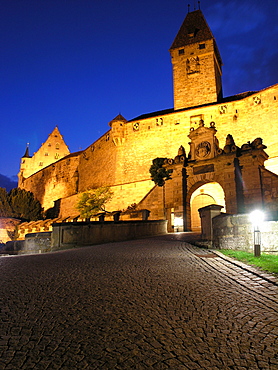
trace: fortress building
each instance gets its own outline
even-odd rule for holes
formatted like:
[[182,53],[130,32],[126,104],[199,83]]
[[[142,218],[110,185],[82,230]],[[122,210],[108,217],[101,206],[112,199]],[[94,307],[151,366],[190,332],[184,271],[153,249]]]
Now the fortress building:
[[[174,108],[142,115],[128,121],[120,114],[109,122],[110,129],[95,142],[83,151],[70,154],[57,128],[53,132],[35,155],[31,158],[27,152],[22,159],[19,176],[19,187],[32,191],[45,210],[54,207],[62,218],[79,215],[75,207],[79,194],[89,189],[108,185],[114,193],[113,198],[106,208],[111,211],[123,210],[136,202],[138,208],[148,208],[151,212],[150,217],[154,219],[168,217],[170,231],[175,219],[180,218],[187,229],[198,227],[197,209],[205,205],[213,203],[220,204],[228,213],[246,212],[255,203],[275,207],[277,187],[276,181],[278,170],[278,133],[277,128],[278,118],[278,84],[259,91],[246,92],[230,97],[223,97],[222,92],[221,71],[222,60],[214,37],[201,11],[197,10],[188,13],[170,48],[173,73]],[[153,159],[159,157],[167,158],[165,165],[172,169],[172,179],[167,181],[164,188],[158,187],[151,181],[149,170]],[[267,148],[267,155],[264,146],[258,138],[262,138]]]

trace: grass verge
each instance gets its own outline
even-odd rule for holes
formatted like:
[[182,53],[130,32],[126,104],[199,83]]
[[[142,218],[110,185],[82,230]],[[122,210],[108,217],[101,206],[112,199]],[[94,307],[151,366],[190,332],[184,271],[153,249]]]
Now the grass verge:
[[248,264],[259,267],[260,268],[265,271],[273,273],[277,275],[278,275],[278,256],[276,255],[261,254],[261,256],[259,257],[255,257],[253,253],[251,253],[243,251],[227,250],[222,250],[222,249],[218,251],[220,252],[227,256],[231,257]]

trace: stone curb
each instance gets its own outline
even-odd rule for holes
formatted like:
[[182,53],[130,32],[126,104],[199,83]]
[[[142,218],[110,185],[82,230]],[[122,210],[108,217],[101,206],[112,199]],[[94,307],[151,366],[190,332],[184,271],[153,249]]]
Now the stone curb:
[[216,254],[219,257],[247,271],[252,273],[261,278],[273,284],[274,285],[278,286],[278,278],[270,273],[268,272],[262,271],[258,268],[254,267],[242,262],[235,259],[227,256],[218,251],[214,250],[210,250],[211,252]]

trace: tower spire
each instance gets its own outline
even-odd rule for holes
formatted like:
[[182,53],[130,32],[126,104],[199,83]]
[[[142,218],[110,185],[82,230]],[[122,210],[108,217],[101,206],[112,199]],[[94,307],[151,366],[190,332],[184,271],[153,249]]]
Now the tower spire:
[[29,153],[29,143],[26,144],[26,149],[24,154],[22,158],[31,158],[30,154]]

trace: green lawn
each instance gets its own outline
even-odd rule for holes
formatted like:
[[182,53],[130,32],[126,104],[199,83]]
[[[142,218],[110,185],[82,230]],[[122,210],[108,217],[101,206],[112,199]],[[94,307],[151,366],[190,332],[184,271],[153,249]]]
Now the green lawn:
[[273,273],[278,275],[278,256],[276,255],[261,254],[261,256],[259,257],[255,257],[253,253],[246,252],[242,251],[228,250],[219,250],[219,252],[223,253],[223,254],[248,264],[257,266],[258,267],[265,271]]

